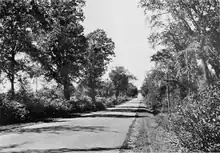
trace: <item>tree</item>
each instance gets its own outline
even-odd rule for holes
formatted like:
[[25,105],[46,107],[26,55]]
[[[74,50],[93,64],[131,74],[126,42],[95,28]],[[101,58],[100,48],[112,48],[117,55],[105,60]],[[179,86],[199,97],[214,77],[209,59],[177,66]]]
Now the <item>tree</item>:
[[128,86],[126,93],[126,95],[130,97],[134,97],[138,95],[138,90],[136,86],[131,83],[129,83]]
[[166,73],[160,69],[159,68],[155,68],[153,69],[148,72],[147,73],[141,88],[142,92],[144,96],[148,96],[150,94],[155,93],[153,94],[158,94],[159,96],[159,93],[157,93],[159,88],[164,85],[164,81],[166,78]]
[[101,81],[100,86],[98,89],[97,94],[102,97],[107,97],[105,98],[110,97],[114,95],[114,88],[113,84],[111,80],[107,79],[108,80]]
[[116,68],[112,70],[109,74],[109,76],[114,86],[116,99],[118,97],[120,93],[125,93],[128,87],[129,83],[130,80],[135,79],[136,79],[133,75],[129,74],[129,73],[124,67],[120,66],[118,67],[114,67]]
[[93,102],[96,102],[95,95],[96,97],[96,90],[100,83],[101,77],[106,71],[108,65],[114,55],[114,46],[115,48],[114,42],[110,39],[112,38],[108,38],[104,30],[98,29],[92,32],[87,35],[88,46],[87,51],[88,49],[88,53],[86,58],[87,60],[87,64],[85,68],[85,79],[84,77],[87,86],[89,87],[89,95],[92,99]]
[[[144,8],[146,12],[152,12],[151,19],[152,26],[157,28],[161,27],[162,31],[152,34],[149,41],[155,45],[160,44],[164,45],[167,49],[175,51],[176,57],[181,56],[177,62],[185,65],[184,68],[187,74],[188,80],[194,79],[195,70],[197,66],[196,60],[200,60],[202,64],[204,79],[208,85],[213,84],[213,79],[209,70],[208,65],[211,65],[215,72],[217,78],[219,78],[219,70],[217,65],[220,65],[219,60],[219,45],[217,45],[217,41],[219,41],[219,25],[220,21],[219,16],[219,1],[213,0],[214,1],[206,0],[185,1],[181,0],[161,0],[157,1],[151,0],[141,0],[140,5]],[[183,68],[179,66],[179,70]],[[167,19],[165,23],[164,19]],[[194,80],[190,81],[194,83]]]
[[79,77],[82,77],[83,72],[86,62],[86,58],[87,50],[86,52],[87,44],[86,39],[83,33],[83,27],[81,23],[84,19],[82,8],[85,2],[82,0],[74,0],[66,1],[54,0],[49,3],[45,2],[35,3],[36,7],[41,9],[43,13],[44,20],[41,21],[46,21],[46,28],[42,27],[42,32],[36,37],[33,40],[33,49],[38,51],[32,52],[34,51],[29,52],[32,58],[40,63],[42,67],[45,71],[44,75],[49,79],[54,79],[59,84],[63,85],[64,95],[65,99],[69,100],[71,95],[70,92],[70,88],[72,85],[71,81],[77,81]]
[[29,36],[29,30],[32,29],[36,32],[40,24],[33,14],[32,13],[32,5],[30,1],[22,0],[13,0],[15,1],[2,0],[0,6],[0,71],[6,74],[6,76],[9,80],[11,84],[11,88],[12,100],[14,97],[15,91],[15,83],[16,75],[19,71],[23,71],[28,68],[27,67],[25,62],[21,59],[17,59],[17,57],[21,56],[20,53],[24,53],[27,52],[30,41]]

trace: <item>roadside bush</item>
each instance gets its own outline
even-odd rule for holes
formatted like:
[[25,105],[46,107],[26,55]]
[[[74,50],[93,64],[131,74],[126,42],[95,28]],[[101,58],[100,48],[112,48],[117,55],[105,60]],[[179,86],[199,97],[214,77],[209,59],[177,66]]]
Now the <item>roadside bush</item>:
[[107,106],[108,105],[106,105],[108,101],[107,98],[99,97],[96,99],[95,107],[96,105],[96,109],[97,111],[106,110]]
[[124,95],[125,96],[119,96],[116,100],[115,96],[109,97],[110,98],[105,98],[103,99],[103,103],[104,103],[106,107],[115,107],[113,106],[118,105],[122,103],[131,99],[131,98],[128,97]]
[[24,105],[16,101],[10,101],[6,99],[1,99],[0,102],[0,123],[1,125],[15,123],[23,122],[28,119],[29,113],[29,112]]
[[82,95],[80,96],[71,98],[73,99],[67,102],[69,103],[73,106],[72,107],[75,111],[77,113],[90,112],[96,110],[95,108],[95,104],[92,103],[91,98],[87,97],[89,96]]
[[43,114],[44,112],[45,117],[69,117],[72,112],[75,109],[73,109],[71,104],[64,100],[59,98],[56,99],[48,101],[46,100],[44,100],[44,105],[43,103],[44,110]]
[[105,106],[104,102],[99,101],[95,103],[96,111],[101,111],[106,110],[106,104]]
[[103,102],[107,108],[112,107],[115,105],[116,105],[116,100],[115,96],[111,96],[113,97],[104,98],[103,101]]
[[106,110],[106,107],[112,107],[123,102],[128,100],[128,96],[119,96],[117,100],[114,96],[107,98],[101,97],[97,97],[97,102],[92,104],[91,98],[86,95],[82,93],[77,95],[78,96],[71,97],[71,100],[67,101],[64,98],[60,93],[60,90],[56,89],[42,89],[36,94],[27,90],[24,86],[16,93],[14,99],[16,99],[15,101],[11,100],[10,94],[1,94],[0,101],[0,114],[1,112],[0,120],[0,124],[10,124],[24,122],[41,120],[46,118],[67,117],[71,117],[75,113],[82,113],[96,111]]
[[120,95],[117,99],[117,104],[120,104],[131,99],[133,99],[128,97],[129,96],[123,95],[121,97]]
[[220,152],[220,95],[220,81],[216,85],[210,88],[207,88],[201,91],[197,94],[186,97],[182,102],[182,105],[177,106],[176,111],[173,115],[172,119],[173,123],[172,129],[174,130],[179,139],[182,146],[186,148],[190,151],[216,152]]

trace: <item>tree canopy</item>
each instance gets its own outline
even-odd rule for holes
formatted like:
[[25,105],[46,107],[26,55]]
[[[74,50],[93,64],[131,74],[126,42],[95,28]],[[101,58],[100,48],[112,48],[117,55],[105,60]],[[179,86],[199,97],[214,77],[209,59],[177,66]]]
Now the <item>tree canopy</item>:
[[107,70],[107,66],[114,56],[114,51],[115,45],[111,38],[108,37],[105,31],[101,29],[97,29],[87,35],[88,48],[87,49],[86,62],[85,71],[83,79],[84,83],[89,89],[89,93],[90,97],[94,100],[92,101],[95,102],[96,89],[100,86],[101,78],[106,71]]
[[117,66],[119,67],[114,67],[116,68],[112,70],[109,74],[109,78],[111,79],[114,86],[115,92],[115,96],[118,97],[120,93],[126,92],[127,89],[129,85],[129,81],[132,80],[136,79],[136,77],[135,77],[128,72],[128,70],[127,70],[122,66]]

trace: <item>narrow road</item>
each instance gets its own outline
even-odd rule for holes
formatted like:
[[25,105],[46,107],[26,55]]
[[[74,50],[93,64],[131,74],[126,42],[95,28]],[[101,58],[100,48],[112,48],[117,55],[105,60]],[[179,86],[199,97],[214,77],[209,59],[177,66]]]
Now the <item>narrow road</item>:
[[77,152],[107,152],[119,152],[122,147],[128,133],[130,127],[133,121],[137,115],[137,112],[144,108],[144,104],[141,103],[142,98],[141,96],[125,103],[114,108],[110,108],[106,111],[85,114],[81,117],[77,118],[65,119],[57,119],[56,121],[49,123],[39,123],[34,125],[22,127],[10,132],[6,132],[0,133],[0,152],[12,152],[19,153],[24,152],[49,153],[72,152],[76,153]]

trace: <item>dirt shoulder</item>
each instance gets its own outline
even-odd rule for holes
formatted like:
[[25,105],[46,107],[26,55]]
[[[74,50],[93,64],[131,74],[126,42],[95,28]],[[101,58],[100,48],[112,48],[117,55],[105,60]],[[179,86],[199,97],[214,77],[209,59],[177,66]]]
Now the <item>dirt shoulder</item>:
[[133,152],[142,153],[148,153],[152,152],[156,153],[167,152],[179,152],[180,148],[178,144],[178,141],[173,132],[166,129],[167,125],[168,126],[167,118],[165,114],[159,114],[155,116],[151,114],[147,114],[146,117],[144,117],[136,118],[135,121],[131,127],[129,131],[129,136],[125,142],[127,142],[126,146],[128,147],[123,150],[123,148],[120,153]]

